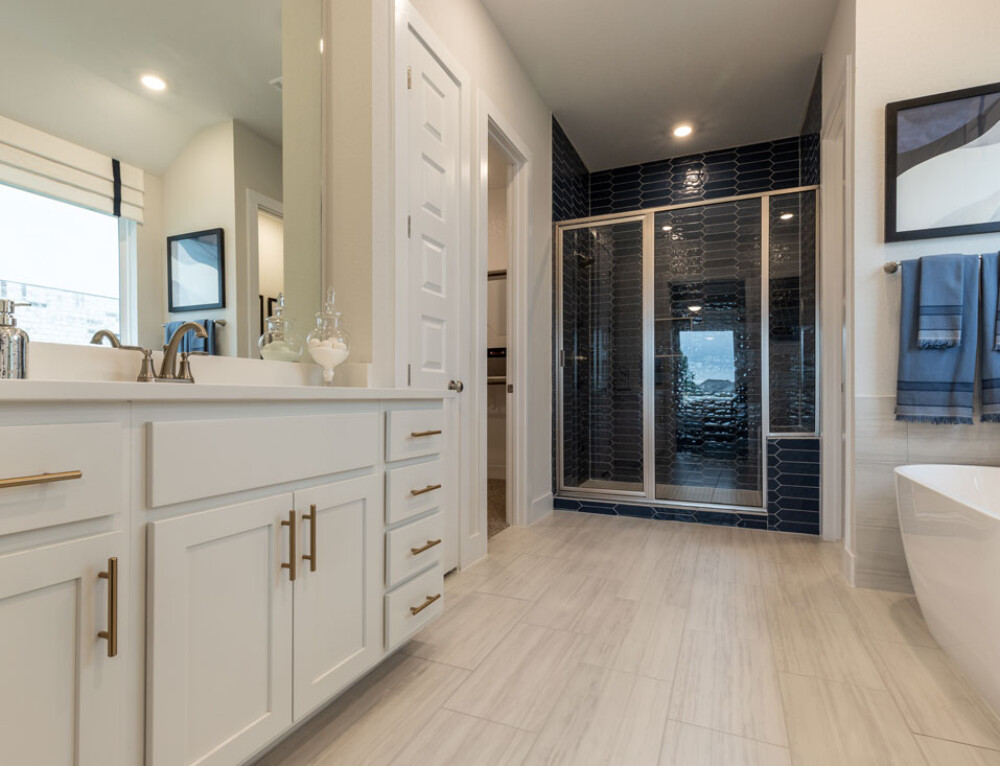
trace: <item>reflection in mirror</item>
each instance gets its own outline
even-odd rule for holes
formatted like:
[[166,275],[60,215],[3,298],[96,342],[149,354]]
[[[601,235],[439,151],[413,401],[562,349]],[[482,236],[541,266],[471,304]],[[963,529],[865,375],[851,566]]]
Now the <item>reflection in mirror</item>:
[[[160,349],[171,326],[191,320],[209,325],[210,353],[256,358],[265,316],[283,293],[288,314],[307,327],[321,303],[322,0],[180,0],[156,4],[131,0],[55,0],[45,3],[17,0],[6,4],[0,23],[0,65],[5,73],[0,96],[0,297],[32,303],[17,313],[33,342],[88,343],[96,330],[106,328],[120,335],[122,343]],[[210,248],[180,249],[168,278],[168,238],[221,228],[222,255]],[[180,297],[217,292],[222,279],[222,307],[169,311],[187,305]]]

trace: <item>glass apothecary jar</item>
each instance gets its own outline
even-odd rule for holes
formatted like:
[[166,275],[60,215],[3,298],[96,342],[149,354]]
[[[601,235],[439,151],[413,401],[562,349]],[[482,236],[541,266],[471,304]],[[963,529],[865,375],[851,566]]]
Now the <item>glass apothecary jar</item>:
[[341,312],[335,309],[335,292],[331,288],[327,293],[322,309],[316,316],[316,326],[309,334],[306,341],[306,348],[313,361],[323,369],[323,380],[325,385],[332,385],[336,367],[343,363],[349,357],[350,341],[349,336],[344,328]]
[[302,354],[302,345],[300,337],[295,331],[295,321],[289,317],[285,315],[285,301],[283,294],[279,293],[274,311],[274,315],[265,319],[265,331],[258,341],[258,347],[261,358],[270,361],[294,362],[299,360]]

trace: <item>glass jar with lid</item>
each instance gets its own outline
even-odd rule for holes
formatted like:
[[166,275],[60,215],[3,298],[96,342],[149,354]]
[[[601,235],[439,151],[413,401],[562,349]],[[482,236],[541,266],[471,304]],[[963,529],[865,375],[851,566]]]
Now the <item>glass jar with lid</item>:
[[335,309],[335,290],[329,289],[321,311],[316,316],[316,326],[309,334],[306,341],[306,347],[312,360],[323,369],[323,383],[332,386],[336,367],[343,363],[349,357],[350,339],[344,327],[341,312]]
[[258,347],[261,358],[270,361],[277,361],[294,362],[300,359],[302,352],[302,346],[300,338],[295,331],[295,320],[285,315],[285,300],[283,294],[279,293],[273,316],[265,318],[265,333],[259,338]]

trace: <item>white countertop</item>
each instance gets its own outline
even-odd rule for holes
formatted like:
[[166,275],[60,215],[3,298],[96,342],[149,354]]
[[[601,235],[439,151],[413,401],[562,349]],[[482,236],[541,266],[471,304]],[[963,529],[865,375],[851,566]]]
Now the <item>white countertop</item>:
[[0,402],[65,401],[216,401],[224,400],[245,401],[327,401],[372,400],[423,400],[452,398],[456,393],[449,391],[345,387],[266,385],[239,385],[204,383],[185,384],[88,381],[2,380],[0,384]]

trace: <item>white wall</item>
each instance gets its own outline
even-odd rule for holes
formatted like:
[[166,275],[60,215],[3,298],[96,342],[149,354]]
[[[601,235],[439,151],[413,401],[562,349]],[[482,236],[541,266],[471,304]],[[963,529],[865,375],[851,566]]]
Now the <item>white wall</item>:
[[[552,222],[551,213],[551,114],[485,9],[478,0],[414,0],[413,5],[470,76],[474,115],[480,113],[477,95],[480,89],[510,122],[512,128],[527,145],[533,160],[530,195],[530,243],[527,306],[527,333],[530,343],[523,360],[527,368],[528,387],[520,394],[527,397],[528,453],[526,462],[530,473],[526,478],[534,513],[551,509],[551,363]],[[472,210],[478,209],[478,181],[474,173]],[[474,153],[469,159],[472,169],[479,166]]]
[[163,179],[145,172],[144,177],[144,223],[136,227],[137,272],[136,276],[137,286],[138,344],[146,348],[159,349],[163,343],[164,335],[162,325],[165,319],[166,307],[166,246],[164,224]]
[[881,0],[858,3],[856,48],[855,221],[854,274],[856,450],[855,489],[857,584],[905,589],[910,587],[898,528],[892,482],[892,466],[909,462],[1000,464],[1000,426],[984,424],[951,427],[896,423],[893,416],[898,342],[900,278],[882,272],[884,262],[940,253],[981,253],[1000,250],[1000,234],[884,244],[884,106],[889,102],[1000,81],[1000,58],[996,51],[996,31],[1000,26],[1000,5],[994,0],[965,0],[959,7],[929,0]]
[[[226,308],[193,313],[167,314],[165,321],[177,319],[227,319],[229,329],[236,327],[237,280],[236,257],[236,217],[234,187],[235,168],[233,121],[226,121],[206,129],[197,135],[178,156],[164,174],[164,232],[166,236],[222,227],[224,234],[225,260]],[[233,333],[222,330],[217,339],[220,355],[236,356],[236,340]]]

